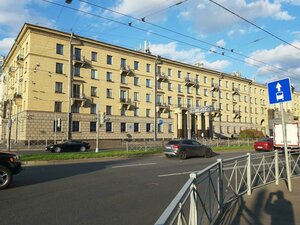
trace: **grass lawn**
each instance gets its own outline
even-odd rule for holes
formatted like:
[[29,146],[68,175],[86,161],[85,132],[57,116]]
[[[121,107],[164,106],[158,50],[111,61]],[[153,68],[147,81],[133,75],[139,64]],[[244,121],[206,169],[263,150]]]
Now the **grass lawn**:
[[[157,150],[139,151],[127,151],[123,150],[101,151],[97,152],[99,153],[93,152],[79,152],[57,153],[52,153],[48,152],[37,154],[20,154],[22,162],[23,161],[40,161],[61,160],[65,160],[86,159],[112,157],[129,157],[143,155],[148,155],[153,154],[162,153],[162,150],[158,149]],[[221,146],[217,147],[212,147],[213,151],[220,152],[226,151],[247,150],[252,150],[254,146]]]

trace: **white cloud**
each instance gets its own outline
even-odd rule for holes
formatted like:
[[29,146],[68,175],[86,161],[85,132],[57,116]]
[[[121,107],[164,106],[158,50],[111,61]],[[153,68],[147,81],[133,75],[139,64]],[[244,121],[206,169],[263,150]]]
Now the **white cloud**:
[[[282,44],[272,49],[266,49],[258,50],[252,53],[249,57],[255,59],[256,61],[249,59],[246,60],[247,63],[258,65],[259,63],[257,61],[265,62],[267,65],[260,64],[260,68],[258,69],[257,73],[257,77],[260,77],[261,80],[275,79],[279,78],[290,77],[293,82],[299,87],[300,83],[300,63],[299,65],[300,57],[299,50],[289,45],[284,45]],[[299,48],[300,48],[300,41],[296,41],[291,43]],[[281,69],[279,70],[275,68]]]
[[203,63],[205,68],[208,68],[216,70],[222,70],[227,67],[231,64],[229,61],[223,60],[219,60],[212,62],[210,62],[205,59],[205,53],[201,51],[201,50],[197,48],[193,48],[186,50],[177,50],[178,46],[176,42],[171,42],[167,44],[152,44],[150,48],[151,52],[156,55],[161,55],[167,58],[178,61],[190,64]]
[[278,0],[278,2],[291,4],[292,5],[300,6],[300,0]]
[[0,41],[0,55],[6,55],[12,46],[14,42],[14,38],[10,38],[12,37],[8,38],[5,38],[1,40]]
[[[205,1],[199,5],[196,1],[192,1],[187,4],[188,6],[186,10],[180,13],[180,17],[185,20],[193,23],[194,29],[202,33],[216,32],[220,32],[237,25],[243,21],[227,11],[216,5],[211,2]],[[271,2],[263,0],[258,0],[253,2],[249,2],[244,0],[234,0],[230,1],[226,0],[219,0],[218,3],[234,12],[251,21],[257,18],[271,18],[279,20],[291,20],[295,17],[290,16],[287,11],[282,11],[280,2]]]

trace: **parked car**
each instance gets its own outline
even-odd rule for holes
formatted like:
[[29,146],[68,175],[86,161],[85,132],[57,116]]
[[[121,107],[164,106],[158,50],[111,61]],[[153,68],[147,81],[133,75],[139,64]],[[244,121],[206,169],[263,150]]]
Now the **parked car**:
[[211,157],[213,153],[212,149],[208,146],[202,144],[194,140],[187,139],[184,139],[180,140],[170,140],[166,145],[164,151],[165,156],[169,158],[172,157],[178,157],[181,159],[185,159],[189,157],[196,156],[198,156]]
[[84,152],[89,149],[90,149],[90,144],[86,142],[73,140],[69,140],[69,141],[64,142],[50,145],[46,146],[46,151],[54,152],[58,153],[64,151],[77,151]]
[[2,152],[0,152],[0,190],[1,190],[9,186],[11,183],[13,179],[13,175],[18,174],[22,169],[21,162],[19,157],[17,154]]
[[257,142],[256,140],[254,143],[254,149],[257,151],[270,151],[274,150],[273,139],[274,138],[259,138]]

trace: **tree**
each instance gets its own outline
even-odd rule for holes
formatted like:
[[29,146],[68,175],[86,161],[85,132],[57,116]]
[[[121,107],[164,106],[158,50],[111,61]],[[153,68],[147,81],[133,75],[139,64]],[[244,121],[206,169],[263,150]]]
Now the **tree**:
[[263,135],[262,131],[259,131],[255,129],[247,129],[240,131],[240,138],[257,138],[264,137],[264,133]]

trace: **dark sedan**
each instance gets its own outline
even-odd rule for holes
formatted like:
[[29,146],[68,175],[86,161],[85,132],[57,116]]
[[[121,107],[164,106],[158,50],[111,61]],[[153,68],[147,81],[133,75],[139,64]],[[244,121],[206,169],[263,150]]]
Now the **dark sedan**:
[[51,145],[46,146],[46,151],[54,152],[58,153],[62,151],[77,151],[84,152],[89,149],[90,149],[90,144],[86,142],[80,141],[71,140],[69,141],[68,141]]
[[184,139],[180,140],[170,140],[166,145],[164,151],[164,153],[168,158],[173,157],[178,157],[181,159],[185,159],[189,157],[196,156],[198,156],[211,157],[213,153],[212,149],[208,146],[202,144],[194,140],[187,139]]

